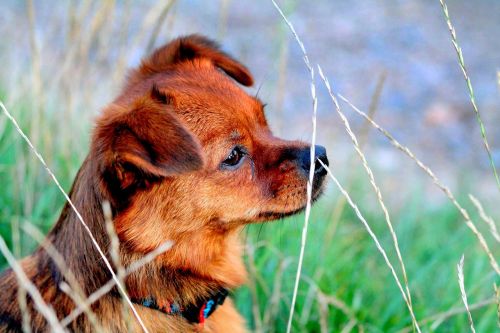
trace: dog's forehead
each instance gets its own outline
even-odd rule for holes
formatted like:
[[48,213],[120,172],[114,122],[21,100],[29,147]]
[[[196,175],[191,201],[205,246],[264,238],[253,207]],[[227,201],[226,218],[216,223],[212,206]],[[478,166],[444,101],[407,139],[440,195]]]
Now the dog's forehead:
[[[219,99],[215,100],[209,95],[198,95],[194,98],[189,98],[188,101],[180,99],[176,109],[179,116],[184,121],[191,131],[197,135],[202,141],[209,141],[217,137],[224,136],[232,140],[236,140],[248,133],[252,133],[257,127],[267,127],[264,117],[261,104],[251,99],[246,102],[241,102],[241,100],[229,99],[224,98],[228,96],[218,96]],[[246,96],[238,96],[243,99]]]
[[225,135],[230,136],[238,133],[251,132],[256,127],[267,127],[262,104],[258,99],[248,94],[236,83],[225,75],[214,69],[209,75],[197,73],[193,75],[187,75],[170,86],[176,89],[172,92],[175,97],[176,111],[180,117],[201,140],[209,140],[215,136]]

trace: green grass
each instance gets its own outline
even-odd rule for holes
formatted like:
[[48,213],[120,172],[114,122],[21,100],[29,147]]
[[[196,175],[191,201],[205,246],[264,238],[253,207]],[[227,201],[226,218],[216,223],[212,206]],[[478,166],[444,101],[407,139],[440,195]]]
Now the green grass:
[[[340,331],[351,319],[357,322],[354,331],[359,331],[360,327],[366,332],[396,332],[411,324],[409,313],[391,275],[375,245],[350,208],[346,206],[338,221],[332,221],[332,212],[338,199],[338,193],[330,186],[328,192],[313,208],[293,328],[293,332],[319,332],[321,319],[325,320],[329,331]],[[477,241],[450,204],[436,207],[428,202],[424,191],[415,185],[408,189],[412,194],[401,210],[392,214],[403,257],[407,268],[416,316],[419,321],[453,308],[463,309],[456,274],[456,265],[462,253],[465,253],[465,279],[470,305],[493,297],[493,282],[499,283]],[[250,273],[250,283],[235,292],[236,304],[252,329],[258,328],[268,332],[282,332],[286,328],[299,250],[303,214],[280,221],[247,227],[242,234],[248,250],[254,248],[253,256],[245,256]],[[0,194],[0,234],[14,249],[13,236],[17,224],[28,220],[46,232],[56,220],[64,203],[63,198],[11,125],[1,116],[0,125],[4,130],[0,134],[0,176],[2,187]],[[69,151],[60,144],[49,143],[51,155],[50,164],[65,188],[69,188],[86,150],[88,135],[83,135],[80,146],[74,146],[75,152]],[[376,205],[366,204],[371,190],[362,173],[352,184],[351,192],[394,263],[396,262],[391,240],[382,213],[365,209]],[[420,325],[424,332],[464,332],[469,330],[466,314],[462,313],[446,319],[432,330],[431,322]],[[472,312],[477,332],[493,332],[496,327],[496,305],[490,304]],[[318,292],[327,297],[333,297],[343,303],[343,309],[335,304],[328,305],[322,319],[319,311]],[[21,232],[18,254],[27,255],[36,247],[35,242]],[[339,223],[331,242],[325,242],[325,236],[333,223]],[[16,116],[29,114],[23,107],[11,110]],[[29,120],[21,116],[20,123],[27,129]],[[58,126],[56,119],[44,119],[51,126]],[[490,243],[494,245],[484,227],[480,226]],[[44,155],[48,149],[43,143],[39,148]],[[279,301],[272,305],[273,294]],[[468,183],[462,185],[462,189],[468,189]],[[467,202],[462,194],[460,202]],[[498,247],[493,247],[494,253],[498,253]],[[6,267],[3,258],[0,265]],[[288,263],[280,270],[282,263]]]
[[[294,331],[320,331],[318,305],[314,304],[305,324],[300,322],[301,314],[310,285],[306,278],[313,278],[318,269],[323,269],[324,273],[321,279],[315,281],[322,293],[334,296],[344,302],[352,313],[350,318],[332,305],[328,310],[327,320],[330,330],[339,331],[353,316],[368,332],[395,332],[411,323],[410,317],[401,295],[381,257],[367,233],[347,207],[343,215],[332,243],[327,248],[322,240],[330,222],[327,217],[331,215],[332,202],[336,199],[335,195],[330,195],[317,205],[313,211],[304,267],[304,276],[299,293]],[[463,252],[466,257],[465,279],[470,304],[492,297],[494,276],[486,258],[470,231],[466,228],[456,212],[448,206],[426,211],[420,209],[426,206],[421,193],[416,193],[413,200],[407,204],[404,212],[394,218],[403,256],[407,267],[416,315],[419,321],[425,318],[454,307],[461,307],[460,293],[456,276],[456,264]],[[258,285],[260,315],[270,310],[267,301],[270,297],[265,290],[271,288],[280,262],[285,257],[296,257],[300,243],[300,225],[303,221],[301,215],[276,223],[249,227],[248,238],[251,243],[265,243],[254,255],[259,277],[267,286]],[[294,261],[284,273],[282,293],[283,299],[275,322],[267,329],[271,332],[282,332],[285,328],[296,266]],[[493,331],[496,326],[495,306],[491,305],[473,312],[476,328],[480,332]],[[393,252],[390,238],[383,217],[366,212],[365,216],[379,237],[386,250]],[[463,332],[469,330],[465,312],[445,321],[435,330],[439,332]],[[237,293],[237,302],[240,309],[254,323],[248,288],[244,288]],[[429,325],[421,325],[422,331],[432,331]],[[390,258],[395,262],[395,255]]]
[[[14,250],[13,235],[23,222],[28,222],[47,232],[56,221],[64,204],[64,199],[40,163],[2,112],[0,118],[0,143],[0,234]],[[65,147],[65,142],[57,138],[57,131],[45,132],[54,136],[47,136],[48,140],[41,140],[37,148],[45,158],[65,189],[69,190],[87,148],[87,139],[80,140],[81,148],[74,147],[76,151],[68,151]],[[29,133],[30,113],[29,107],[21,104],[10,110],[17,119],[24,131]],[[27,255],[35,248],[36,242],[20,232],[20,243],[18,255]],[[47,117],[46,125],[53,129],[62,125],[55,118]],[[1,265],[5,265],[5,259],[0,258]],[[5,101],[4,97],[0,93],[0,100]]]

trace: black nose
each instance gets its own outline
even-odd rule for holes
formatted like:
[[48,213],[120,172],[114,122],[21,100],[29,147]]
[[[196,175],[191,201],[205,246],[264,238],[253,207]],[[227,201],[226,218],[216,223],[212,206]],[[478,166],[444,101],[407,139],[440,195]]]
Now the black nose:
[[[324,165],[328,166],[329,164],[327,156],[325,147],[319,145],[315,145],[315,159],[314,168],[315,168],[314,172],[315,176],[322,176],[326,175],[327,171],[323,166],[318,160],[320,160]],[[311,158],[310,149],[309,147],[302,150],[300,156],[300,164],[302,169],[308,177],[310,169],[311,163]]]

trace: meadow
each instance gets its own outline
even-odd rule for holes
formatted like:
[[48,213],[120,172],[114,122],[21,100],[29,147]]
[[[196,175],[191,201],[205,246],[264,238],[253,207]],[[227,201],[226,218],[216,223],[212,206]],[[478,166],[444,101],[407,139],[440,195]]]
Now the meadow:
[[[399,280],[404,287],[404,277],[393,242],[396,237],[405,267],[414,315],[422,332],[468,332],[472,328],[461,294],[457,265],[464,254],[463,279],[475,332],[498,332],[500,323],[499,277],[478,238],[467,225],[463,214],[433,181],[413,160],[397,149],[367,121],[360,117],[343,101],[338,110],[330,99],[314,62],[316,90],[321,91],[320,106],[333,114],[340,109],[352,124],[352,131],[373,172],[388,210],[395,234],[391,235],[387,225],[387,219],[359,156],[349,139],[337,139],[340,131],[345,132],[345,122],[335,116],[336,123],[322,122],[323,113],[318,114],[318,136],[333,157],[331,169],[357,204],[362,214],[385,250]],[[0,98],[49,165],[67,192],[87,151],[93,116],[109,101],[121,83],[131,60],[137,58],[138,49],[161,44],[161,31],[170,27],[176,2],[143,3],[134,7],[133,13],[150,8],[139,22],[121,3],[87,1],[74,8],[61,5],[53,12],[64,17],[43,35],[36,26],[44,20],[45,10],[28,1],[25,7],[12,4],[11,14],[26,15],[28,25],[23,35],[28,53],[22,53],[0,82]],[[407,305],[382,255],[357,214],[331,179],[324,195],[312,208],[291,331],[298,332],[416,332]],[[245,317],[251,330],[257,332],[286,332],[291,308],[305,216],[302,214],[274,222],[247,226],[242,233],[245,244],[245,260],[250,276],[248,285],[234,292],[237,307]],[[48,232],[59,215],[65,200],[44,169],[7,117],[0,113],[0,234],[17,259],[29,254],[39,245],[26,229],[26,225],[34,226],[44,233]],[[471,166],[470,161],[452,160],[436,167],[436,175],[445,182],[451,181],[451,191],[483,237],[494,258],[500,253],[500,238],[487,222],[489,214],[498,223],[500,190],[490,167],[499,163],[483,149],[485,139],[498,137],[499,123],[486,114],[484,124],[491,136],[482,136],[478,122],[470,133],[470,144],[483,162]],[[312,106],[309,89],[303,91],[307,107],[298,119],[278,110],[270,116],[272,123],[285,129],[290,122],[300,122],[288,136],[298,135],[310,141]],[[385,110],[379,101],[382,88],[390,96],[390,85],[383,87],[389,78],[375,77],[363,103],[372,117],[382,125]],[[293,55],[301,61],[302,56],[293,36],[277,11],[272,11],[280,25],[279,38],[289,40],[289,47],[299,51]],[[381,146],[397,160],[395,167],[385,169],[376,163]],[[280,80],[286,70],[286,64],[276,68],[277,78],[270,89],[274,92],[288,89]],[[219,22],[230,21],[229,1],[222,1]],[[469,86],[459,75],[461,91],[469,104]],[[467,105],[470,119],[475,119],[482,107]],[[302,65],[301,79],[308,88],[310,80],[306,66]],[[284,2],[285,14],[295,14],[293,2]],[[468,194],[473,194],[484,206],[485,213],[478,209]],[[455,70],[459,73],[468,60],[459,57]],[[434,169],[434,156],[418,150]],[[47,48],[48,33],[51,38],[65,36]],[[452,36],[448,34],[449,52],[455,57]],[[307,33],[297,29],[301,39],[309,46]],[[118,23],[128,19],[129,27],[122,32]],[[286,108],[287,102],[279,100],[270,106]],[[138,31],[131,38],[126,35],[134,26]],[[411,148],[419,143],[408,140],[403,143]],[[446,33],[446,19],[439,13]],[[1,268],[7,267],[6,260],[1,258]],[[489,143],[494,153],[496,146],[494,140]],[[114,14],[114,23],[105,19]],[[8,52],[3,44],[0,52]],[[115,38],[117,30],[123,34]],[[439,138],[432,143],[439,146]]]

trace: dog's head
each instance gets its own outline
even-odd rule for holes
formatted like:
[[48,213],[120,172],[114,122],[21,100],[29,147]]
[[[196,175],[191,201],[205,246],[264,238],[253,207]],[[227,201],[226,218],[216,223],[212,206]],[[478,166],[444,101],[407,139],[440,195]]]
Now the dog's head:
[[[151,248],[172,237],[172,233],[183,234],[208,230],[223,231],[255,221],[268,221],[298,212],[305,207],[307,200],[306,189],[311,165],[309,144],[298,141],[286,141],[272,135],[265,118],[263,104],[256,98],[247,94],[238,84],[250,87],[253,83],[252,76],[244,66],[223,52],[212,42],[201,36],[188,36],[174,41],[157,50],[132,72],[121,96],[105,110],[99,119],[93,136],[92,147],[99,182],[115,209],[115,223],[121,237],[144,249]],[[312,198],[317,198],[321,192],[326,172],[317,159],[328,165],[325,149],[316,145]]]

